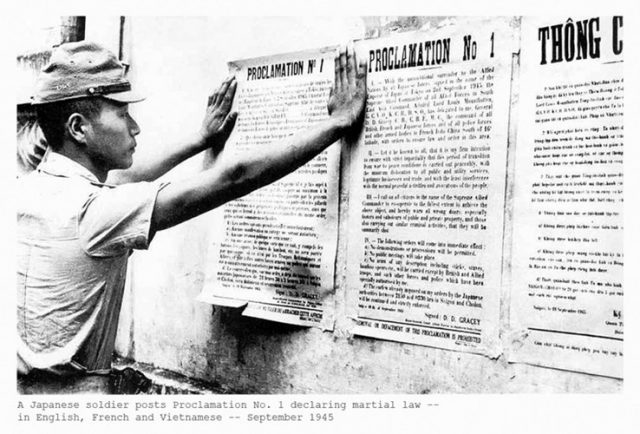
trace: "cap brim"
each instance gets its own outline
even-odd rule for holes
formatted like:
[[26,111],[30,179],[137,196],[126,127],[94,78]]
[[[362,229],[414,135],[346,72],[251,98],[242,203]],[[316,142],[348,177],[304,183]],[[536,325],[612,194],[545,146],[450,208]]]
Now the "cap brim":
[[127,91],[100,95],[104,98],[112,100],[123,103],[134,103],[142,101],[145,99],[145,96],[133,90]]

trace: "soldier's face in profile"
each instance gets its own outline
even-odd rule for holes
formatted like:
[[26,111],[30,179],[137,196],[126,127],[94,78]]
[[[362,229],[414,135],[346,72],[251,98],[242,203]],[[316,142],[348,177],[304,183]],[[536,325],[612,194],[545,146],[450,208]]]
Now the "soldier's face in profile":
[[121,169],[127,169],[132,165],[136,144],[135,136],[139,134],[140,130],[138,125],[129,113],[129,104],[116,102],[109,100],[101,99],[101,110],[99,115],[90,120],[86,133],[87,141],[87,149],[94,163],[106,170]]

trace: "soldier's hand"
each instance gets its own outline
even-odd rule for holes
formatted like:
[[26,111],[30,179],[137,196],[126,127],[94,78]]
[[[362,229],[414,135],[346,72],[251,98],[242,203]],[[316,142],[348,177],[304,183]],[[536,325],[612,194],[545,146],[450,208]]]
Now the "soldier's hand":
[[237,112],[231,112],[233,100],[236,90],[237,84],[234,77],[228,77],[213,94],[209,96],[205,116],[200,130],[200,134],[207,147],[215,151],[219,151],[224,145],[234,127],[237,117]]
[[339,121],[341,125],[348,129],[359,126],[364,116],[366,101],[366,62],[357,62],[355,52],[352,47],[341,48],[335,59],[335,76],[334,85],[331,91],[328,103],[328,110],[331,117]]

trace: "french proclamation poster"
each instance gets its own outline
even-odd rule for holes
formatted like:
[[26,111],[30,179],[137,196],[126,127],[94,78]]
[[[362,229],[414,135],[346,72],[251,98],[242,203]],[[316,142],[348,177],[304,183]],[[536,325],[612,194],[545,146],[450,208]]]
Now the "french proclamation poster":
[[506,163],[514,33],[510,19],[459,21],[443,28],[365,41],[358,48],[360,55],[366,56],[368,72],[368,101],[364,131],[353,153],[350,185],[347,284],[350,315],[355,321],[354,334],[384,339],[493,355],[501,351],[498,339]]
[[[205,285],[199,299],[208,303],[245,308],[242,314],[286,323],[330,329],[333,325],[333,291],[337,236],[338,191],[340,147],[334,144],[306,165],[277,182],[238,200],[226,204],[216,218]],[[249,152],[285,141],[293,134],[326,117],[329,92],[333,82],[335,47],[311,51],[232,62],[230,68],[238,83],[234,106],[239,115],[235,128],[226,145],[235,153]]]
[[510,360],[622,378],[623,336],[623,160],[624,134],[623,17],[572,16],[564,19],[524,19],[522,30],[522,84],[516,158],[513,253],[513,271],[511,320],[513,329],[519,330]]

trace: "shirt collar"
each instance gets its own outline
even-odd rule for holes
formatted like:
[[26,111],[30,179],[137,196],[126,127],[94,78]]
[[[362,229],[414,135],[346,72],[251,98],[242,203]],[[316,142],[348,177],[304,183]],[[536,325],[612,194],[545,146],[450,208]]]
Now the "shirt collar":
[[49,152],[45,160],[38,166],[38,170],[54,176],[58,176],[70,178],[80,177],[90,181],[92,184],[109,186],[109,184],[101,183],[95,175],[86,168],[77,162],[61,154],[54,152]]

